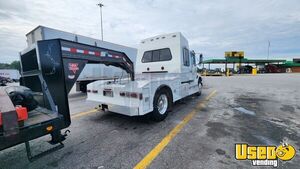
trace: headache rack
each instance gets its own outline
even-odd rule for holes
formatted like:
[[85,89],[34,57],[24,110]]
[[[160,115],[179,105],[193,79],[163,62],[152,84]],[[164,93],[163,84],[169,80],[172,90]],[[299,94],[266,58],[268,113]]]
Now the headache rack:
[[[0,93],[0,112],[2,116],[2,122],[0,126],[0,150],[14,146],[21,143],[25,143],[28,157],[31,162],[39,157],[64,147],[62,142],[65,138],[66,134],[61,134],[61,130],[67,128],[71,123],[70,112],[68,102],[68,94],[87,63],[111,65],[124,69],[130,76],[131,80],[134,80],[134,70],[133,63],[125,53],[121,51],[116,51],[103,48],[60,39],[54,39],[52,40],[46,40],[38,41],[32,49],[20,54],[21,68],[21,74],[20,85],[29,88],[32,92],[34,99],[37,103],[36,109],[28,110],[28,119],[20,122],[17,115],[16,107],[8,96],[11,92],[18,89],[1,88]],[[40,154],[33,156],[30,150],[29,141],[49,134],[51,134],[52,139],[49,143],[59,145]]]

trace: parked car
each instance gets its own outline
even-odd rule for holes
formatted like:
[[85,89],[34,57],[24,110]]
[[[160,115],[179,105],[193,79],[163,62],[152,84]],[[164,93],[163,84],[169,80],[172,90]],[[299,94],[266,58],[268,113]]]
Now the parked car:
[[7,86],[5,85],[9,82],[7,78],[0,76],[0,86]]

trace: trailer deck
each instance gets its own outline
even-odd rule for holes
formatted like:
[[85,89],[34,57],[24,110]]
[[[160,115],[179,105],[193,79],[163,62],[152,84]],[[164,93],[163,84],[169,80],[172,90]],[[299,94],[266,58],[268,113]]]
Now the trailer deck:
[[61,115],[50,110],[42,107],[39,107],[33,110],[28,112],[28,121],[27,119],[24,123],[24,127],[26,127],[38,124],[44,122],[50,121],[56,118],[62,118],[62,115]]

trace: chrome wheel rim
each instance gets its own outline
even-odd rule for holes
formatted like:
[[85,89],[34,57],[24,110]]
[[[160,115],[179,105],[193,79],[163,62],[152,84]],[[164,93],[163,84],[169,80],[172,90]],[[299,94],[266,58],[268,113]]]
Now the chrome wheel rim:
[[163,94],[159,96],[157,104],[158,112],[163,115],[164,114],[166,113],[168,106],[168,100],[166,95],[164,94]]

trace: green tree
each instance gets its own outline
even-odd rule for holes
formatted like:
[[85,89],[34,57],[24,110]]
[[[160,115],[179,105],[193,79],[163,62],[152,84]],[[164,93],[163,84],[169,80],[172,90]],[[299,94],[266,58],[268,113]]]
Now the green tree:
[[4,63],[0,63],[0,69],[9,69],[10,65],[11,64]]
[[0,69],[16,69],[20,71],[21,67],[20,65],[20,61],[14,61],[10,64],[4,63],[0,63]]
[[10,65],[10,66],[12,69],[16,69],[20,71],[21,67],[20,65],[20,61],[13,61]]

